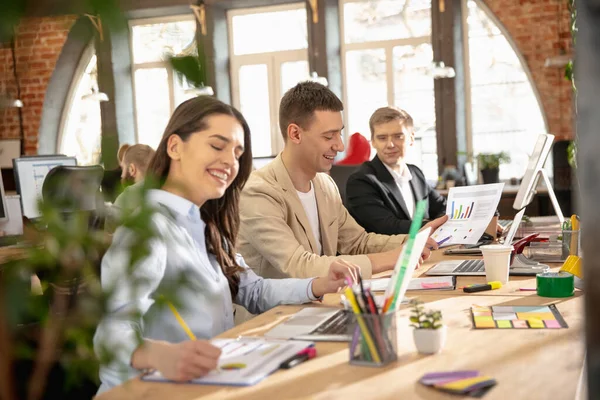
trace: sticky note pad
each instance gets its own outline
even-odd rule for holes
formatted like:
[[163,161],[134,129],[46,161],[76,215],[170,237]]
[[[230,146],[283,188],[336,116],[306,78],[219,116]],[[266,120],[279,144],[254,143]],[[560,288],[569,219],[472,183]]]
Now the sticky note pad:
[[518,319],[528,320],[530,319],[547,320],[554,319],[554,317],[553,313],[549,312],[517,312]]
[[475,317],[474,319],[476,328],[494,328],[497,326],[492,318],[493,317]]
[[514,313],[515,311],[515,307],[509,306],[494,306],[493,305],[492,310],[494,313]]
[[520,313],[543,313],[550,312],[550,310],[548,306],[514,306],[513,308],[513,312]]
[[498,328],[508,329],[512,328],[512,324],[510,320],[497,320],[496,323]]
[[557,329],[562,327],[561,326],[560,323],[556,320],[544,320],[544,322],[547,328],[553,329]]
[[544,324],[541,319],[531,318],[533,319],[528,319],[527,321],[529,324],[530,328],[543,328],[545,327]]
[[514,313],[500,313],[494,312],[493,314],[493,318],[498,321],[499,320],[513,320],[517,319],[517,315]]
[[528,327],[527,321],[523,320],[512,320],[513,328],[520,329],[527,329]]
[[491,310],[491,308],[490,307],[480,306],[472,306],[472,311],[475,312],[490,312]]
[[481,312],[474,311],[473,314],[475,316],[487,316],[491,317],[492,316],[492,312],[491,311],[487,311]]

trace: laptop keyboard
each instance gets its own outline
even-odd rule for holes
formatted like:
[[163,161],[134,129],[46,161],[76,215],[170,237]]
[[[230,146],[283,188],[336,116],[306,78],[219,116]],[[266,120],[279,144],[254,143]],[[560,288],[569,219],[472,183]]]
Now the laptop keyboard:
[[452,272],[459,273],[463,273],[482,272],[486,269],[484,269],[484,264],[483,260],[466,260],[459,264],[458,267]]
[[323,334],[327,335],[336,334],[346,334],[348,330],[348,326],[350,318],[350,313],[343,311],[335,314],[330,318],[317,327],[311,334]]

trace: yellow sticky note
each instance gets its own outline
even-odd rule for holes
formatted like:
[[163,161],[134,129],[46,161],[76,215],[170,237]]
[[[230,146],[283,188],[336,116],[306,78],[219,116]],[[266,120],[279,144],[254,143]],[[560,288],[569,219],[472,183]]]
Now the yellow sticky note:
[[497,326],[492,318],[493,317],[477,317],[474,319],[475,323],[475,327],[478,328],[494,328]]
[[497,320],[496,323],[498,328],[508,329],[512,328],[512,324],[510,320]]
[[527,320],[529,324],[530,328],[543,328],[545,327],[543,321],[539,319],[533,318],[529,318],[531,319],[527,319]]
[[517,315],[518,319],[525,320],[535,319],[544,320],[549,320],[554,319],[554,316],[552,312],[542,312],[538,313],[530,312],[526,312],[522,313],[517,313]]

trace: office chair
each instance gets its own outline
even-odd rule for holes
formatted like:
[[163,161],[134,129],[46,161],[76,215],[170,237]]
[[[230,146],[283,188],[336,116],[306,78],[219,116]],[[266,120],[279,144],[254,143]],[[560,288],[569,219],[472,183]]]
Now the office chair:
[[334,164],[330,171],[330,175],[338,187],[343,204],[346,205],[346,184],[348,179],[350,175],[356,171],[361,165],[340,165]]
[[103,213],[103,200],[100,191],[101,182],[104,174],[104,169],[98,165],[94,166],[58,166],[50,170],[44,180],[42,187],[42,197],[45,202],[49,202],[59,208],[67,215],[72,213],[85,212],[89,213],[89,228],[102,229],[102,220],[100,217]]

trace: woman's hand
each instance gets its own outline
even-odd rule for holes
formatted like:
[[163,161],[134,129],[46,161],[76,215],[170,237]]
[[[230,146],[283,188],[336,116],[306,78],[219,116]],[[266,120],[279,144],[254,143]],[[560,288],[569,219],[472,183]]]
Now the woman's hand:
[[[182,382],[187,381],[204,376],[217,367],[221,349],[204,340],[188,341],[174,344],[162,341],[151,341],[147,340],[144,345],[137,349],[132,358],[132,365],[137,369],[150,368],[158,370],[166,378],[170,380]],[[141,350],[145,354],[137,354]]]
[[312,290],[315,297],[319,298],[327,293],[336,293],[341,288],[347,286],[346,278],[350,279],[352,283],[357,282],[360,271],[360,267],[342,259],[336,259],[330,266],[328,274],[326,277],[321,277],[317,278],[312,281]]

